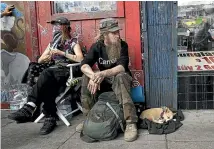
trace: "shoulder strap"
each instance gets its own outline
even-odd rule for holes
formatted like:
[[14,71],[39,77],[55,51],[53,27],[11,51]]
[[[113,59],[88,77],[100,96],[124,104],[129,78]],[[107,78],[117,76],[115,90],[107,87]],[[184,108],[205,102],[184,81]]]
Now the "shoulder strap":
[[124,133],[124,128],[122,122],[122,121],[116,112],[113,108],[109,103],[110,102],[106,102],[106,104],[111,110],[114,114],[118,120],[121,128]]

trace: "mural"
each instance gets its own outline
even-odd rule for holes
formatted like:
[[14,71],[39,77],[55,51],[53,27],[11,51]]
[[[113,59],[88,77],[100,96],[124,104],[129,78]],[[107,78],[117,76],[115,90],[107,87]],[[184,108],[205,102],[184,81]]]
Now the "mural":
[[[14,5],[15,9],[12,11],[12,15],[10,16],[5,16],[1,18],[1,89],[1,101],[5,101],[10,100],[11,93],[14,93],[14,85],[17,85],[21,83],[21,80],[23,75],[27,68],[30,61],[28,57],[26,56],[25,39],[25,35],[24,16],[23,14],[24,10],[24,6],[23,2],[17,2],[2,2],[1,5],[1,12],[3,12],[8,5]],[[20,86],[16,86],[18,90]]]
[[1,49],[4,49],[9,52],[19,52],[25,55],[26,54],[25,47],[25,39],[24,41],[25,34],[24,17],[22,12],[24,11],[24,7],[23,2],[16,2],[10,3],[12,2],[9,2],[5,3],[1,3],[1,13],[5,9],[7,5],[15,5],[15,8],[11,16],[2,17],[1,20]]

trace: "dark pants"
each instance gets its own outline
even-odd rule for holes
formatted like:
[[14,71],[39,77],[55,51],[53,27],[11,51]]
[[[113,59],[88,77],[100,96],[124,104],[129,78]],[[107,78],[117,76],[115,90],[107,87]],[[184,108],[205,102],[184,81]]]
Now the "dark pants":
[[136,123],[138,120],[135,107],[130,95],[131,95],[131,84],[132,78],[129,74],[125,73],[121,73],[116,76],[111,78],[112,79],[105,78],[105,79],[101,84],[100,89],[101,90],[97,92],[97,94],[92,96],[87,88],[88,82],[89,82],[89,78],[85,75],[83,75],[83,78],[81,92],[81,100],[84,114],[87,115],[87,114],[96,102],[97,98],[97,97],[100,93],[105,92],[111,90],[113,90],[116,95],[116,96],[119,101],[119,103],[123,105],[124,119],[125,119],[127,123]]
[[24,83],[28,84],[31,87],[36,84],[36,83],[38,79],[38,78],[42,72],[43,71],[51,66],[52,66],[56,63],[54,61],[50,61],[52,62],[44,63],[30,62],[29,66],[25,73],[24,74],[24,75],[21,82]]
[[69,68],[65,67],[60,67],[58,68],[48,68],[43,71],[39,77],[37,82],[33,87],[31,92],[29,93],[28,98],[28,102],[32,102],[36,104],[37,107],[39,107],[42,102],[44,102],[43,111],[44,114],[47,115],[51,115],[55,116],[56,114],[56,105],[55,100],[58,95],[59,95],[61,89],[62,92],[63,90],[66,86],[66,82],[69,76]]

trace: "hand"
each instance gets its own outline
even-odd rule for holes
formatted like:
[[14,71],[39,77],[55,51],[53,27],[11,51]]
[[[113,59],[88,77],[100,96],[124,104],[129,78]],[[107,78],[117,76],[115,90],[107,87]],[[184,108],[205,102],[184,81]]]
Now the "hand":
[[2,16],[7,16],[11,15],[12,11],[12,9],[16,8],[13,6],[15,5],[9,5],[11,6],[7,6],[2,14]]
[[94,83],[100,84],[103,80],[105,77],[105,73],[102,71],[98,72],[96,72],[93,77],[92,79]]
[[46,54],[48,55],[44,55],[43,62],[47,62],[51,61],[51,59],[52,55],[50,54]]
[[90,80],[87,87],[91,94],[95,94],[98,88],[99,91],[100,89],[100,84],[95,83],[94,81]]
[[60,50],[56,49],[52,49],[51,52],[52,55],[64,55],[64,52]]

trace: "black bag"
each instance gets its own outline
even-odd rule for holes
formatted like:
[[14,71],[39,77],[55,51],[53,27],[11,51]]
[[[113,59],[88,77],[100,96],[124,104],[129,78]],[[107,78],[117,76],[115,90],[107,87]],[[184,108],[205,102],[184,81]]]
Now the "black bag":
[[170,109],[175,113],[177,114],[175,115],[174,115],[173,119],[168,121],[169,122],[162,123],[164,124],[155,123],[147,119],[140,120],[142,119],[140,119],[138,124],[140,125],[137,127],[144,129],[148,129],[150,135],[151,134],[167,134],[175,132],[175,131],[183,125],[183,124],[180,122],[184,120],[184,116],[181,110],[175,111],[177,110]]

